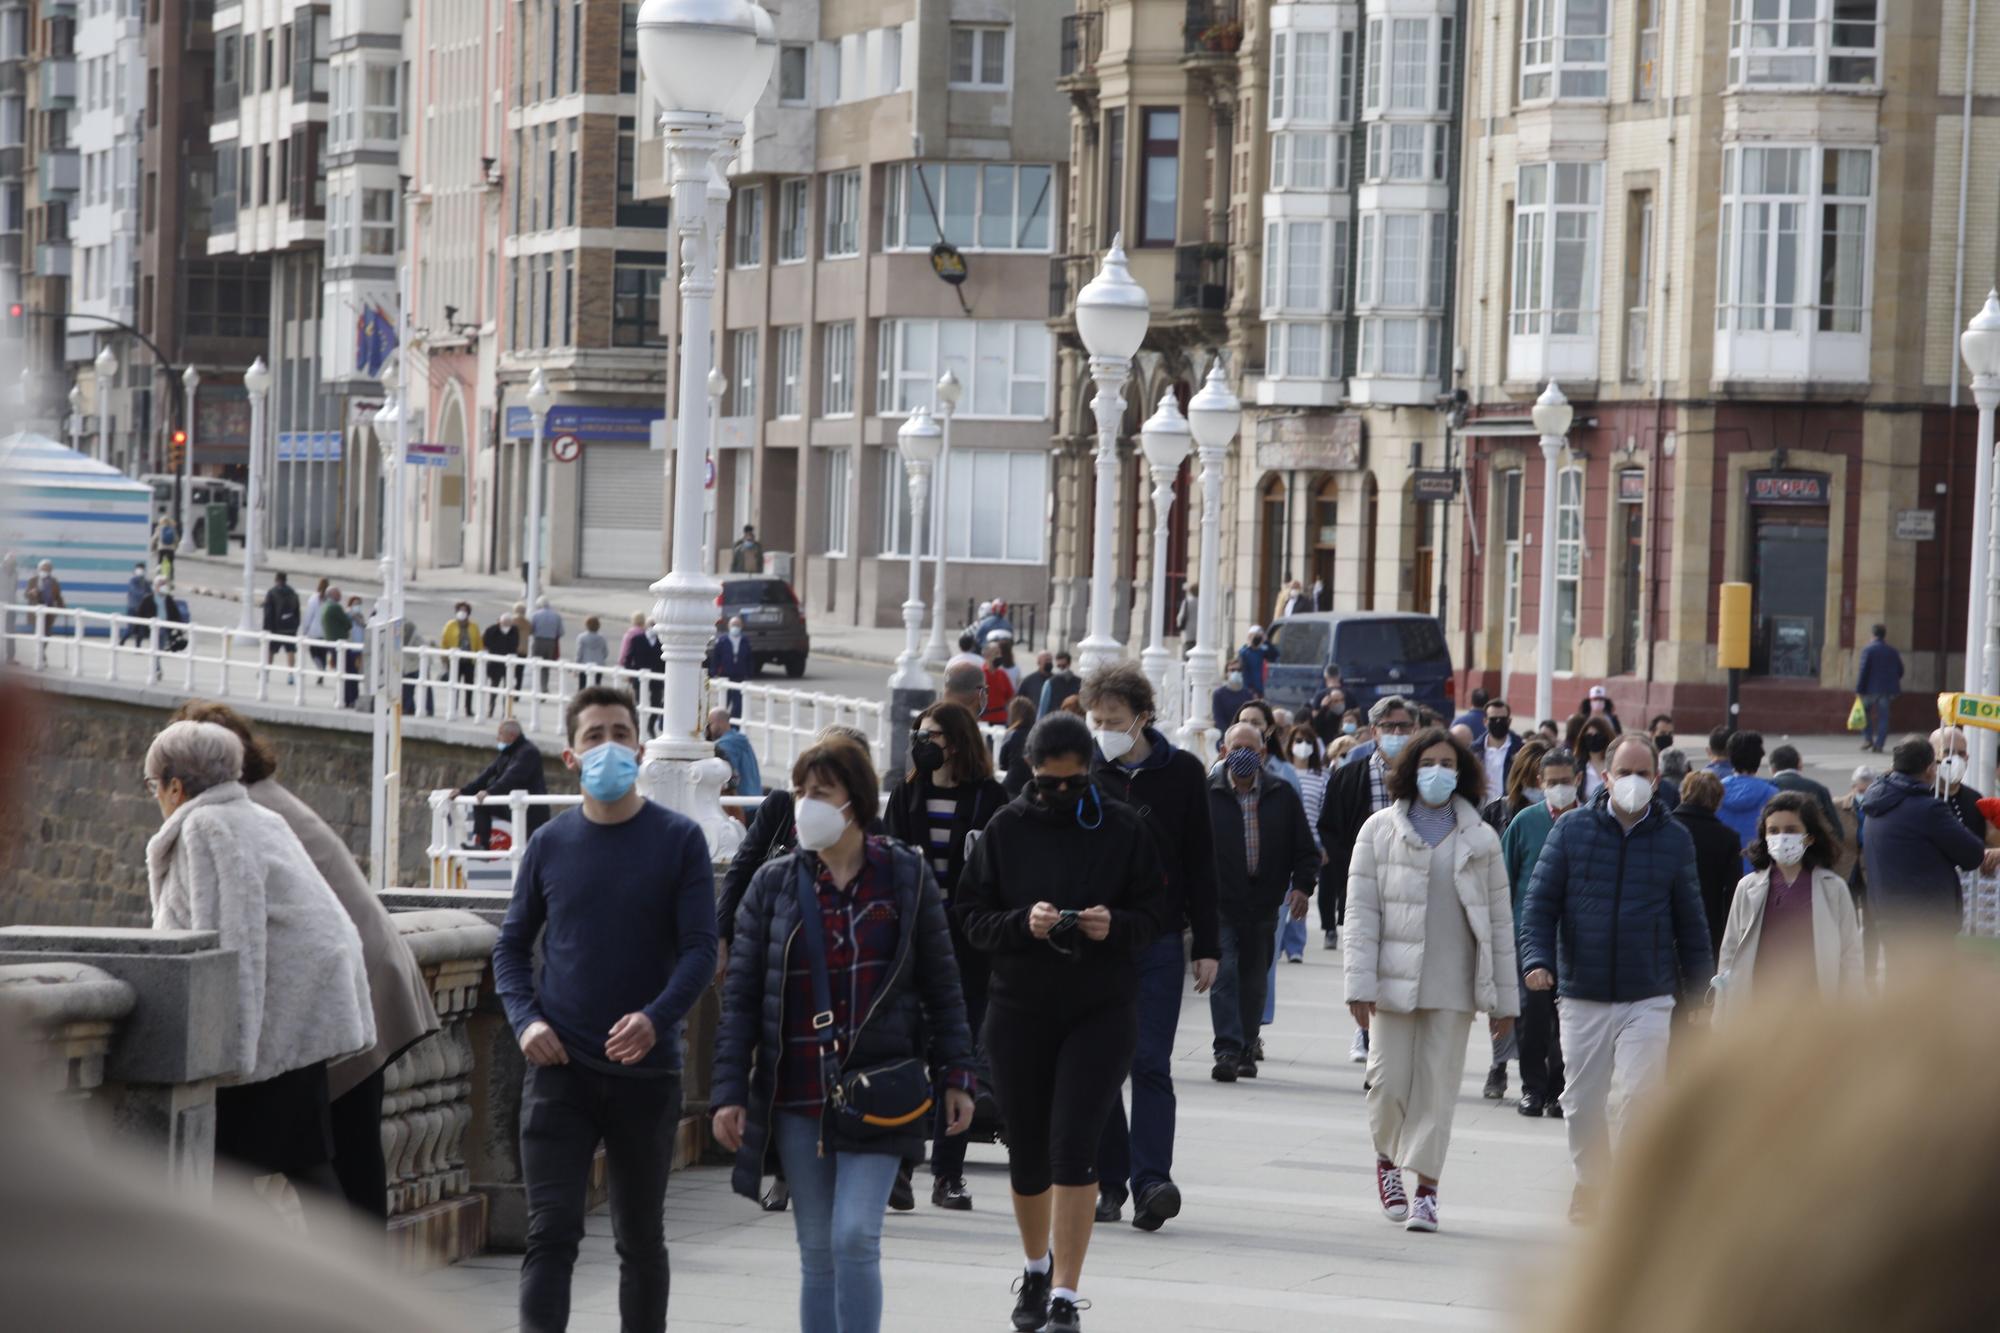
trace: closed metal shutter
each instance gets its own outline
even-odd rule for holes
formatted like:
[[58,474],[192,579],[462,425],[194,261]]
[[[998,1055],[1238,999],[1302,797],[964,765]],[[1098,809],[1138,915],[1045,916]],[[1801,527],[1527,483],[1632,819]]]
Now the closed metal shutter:
[[584,577],[655,579],[665,571],[662,538],[664,527],[664,455],[641,444],[585,443],[579,465],[583,468],[580,568]]

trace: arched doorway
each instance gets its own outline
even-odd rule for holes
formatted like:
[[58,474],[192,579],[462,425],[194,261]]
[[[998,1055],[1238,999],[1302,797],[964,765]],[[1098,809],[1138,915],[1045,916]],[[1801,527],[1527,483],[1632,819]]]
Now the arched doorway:
[[469,486],[469,470],[472,465],[471,451],[467,446],[463,405],[459,394],[453,391],[447,397],[438,428],[437,441],[446,446],[446,465],[438,470],[437,501],[431,536],[431,559],[436,566],[457,566],[463,564],[464,507]]
[[1322,477],[1314,487],[1311,503],[1311,562],[1313,581],[1320,593],[1316,609],[1324,610],[1332,608],[1337,562],[1337,543],[1339,480],[1337,475],[1329,474]]
[[1259,620],[1275,605],[1279,590],[1287,582],[1286,549],[1287,489],[1283,476],[1274,473],[1265,479],[1258,490],[1258,578],[1256,599],[1252,608],[1252,618]]

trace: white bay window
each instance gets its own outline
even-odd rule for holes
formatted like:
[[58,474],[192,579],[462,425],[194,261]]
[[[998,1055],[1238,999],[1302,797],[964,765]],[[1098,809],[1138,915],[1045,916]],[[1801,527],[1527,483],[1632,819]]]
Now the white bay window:
[[1879,38],[1879,0],[1732,0],[1728,83],[1732,86],[1764,89],[1873,88],[1878,84]]
[[1051,246],[1054,168],[1039,164],[915,163],[885,167],[885,200],[883,218],[883,249],[893,251],[927,251],[941,239],[965,251],[1049,252]]
[[1595,100],[1608,97],[1610,30],[1610,0],[1521,0],[1520,101],[1525,102],[1568,99]]
[[1272,379],[1325,379],[1338,377],[1343,360],[1343,326],[1334,318],[1345,311],[1349,224],[1344,220],[1310,219],[1302,220],[1268,219],[1265,232],[1262,312],[1267,323],[1266,373]]
[[1049,385],[1053,361],[1053,346],[1047,326],[1041,322],[967,319],[913,320],[882,320],[880,334],[877,410],[882,415],[905,415],[917,405],[931,406],[936,381],[949,368],[965,388],[958,415],[968,418],[1045,420],[1049,413]]
[[[1453,103],[1455,19],[1449,16],[1419,17],[1371,18],[1365,33],[1363,97],[1366,110],[1390,114],[1450,112]],[[1343,63],[1343,97],[1348,87]]]
[[1442,354],[1442,311],[1446,302],[1448,234],[1447,215],[1442,212],[1368,213],[1359,220],[1356,306],[1361,316],[1357,360],[1357,376],[1434,377],[1440,373]]
[[1539,380],[1550,376],[1596,378],[1603,195],[1603,163],[1557,163],[1524,164],[1519,170],[1515,211],[1508,379]]

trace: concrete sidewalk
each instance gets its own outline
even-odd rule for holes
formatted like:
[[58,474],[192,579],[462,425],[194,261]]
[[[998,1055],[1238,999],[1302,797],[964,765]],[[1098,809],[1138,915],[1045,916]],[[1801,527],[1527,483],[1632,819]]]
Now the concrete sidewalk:
[[[1570,1243],[1563,1217],[1571,1185],[1562,1121],[1520,1118],[1511,1103],[1481,1101],[1488,1046],[1483,1024],[1474,1032],[1441,1199],[1443,1230],[1435,1235],[1411,1234],[1383,1220],[1377,1205],[1359,1067],[1345,1059],[1353,1028],[1341,1000],[1339,955],[1320,951],[1316,933],[1304,965],[1280,965],[1277,1021],[1265,1035],[1270,1058],[1258,1079],[1225,1086],[1210,1081],[1208,1005],[1189,991],[1183,1006],[1175,1071],[1180,1098],[1175,1176],[1187,1199],[1182,1217],[1150,1236],[1125,1223],[1096,1230],[1083,1284],[1090,1333],[1177,1333],[1181,1330],[1497,1330],[1514,1327],[1515,1294]],[[885,1329],[895,1333],[1006,1329],[1021,1257],[1008,1203],[1003,1149],[975,1144],[967,1168],[976,1210],[954,1215],[928,1205],[928,1173],[918,1170],[918,1209],[888,1218],[884,1235]],[[673,1177],[665,1209],[674,1283],[669,1326],[675,1330],[796,1329],[797,1257],[790,1214],[767,1215],[730,1193],[726,1168],[708,1165]],[[489,1254],[422,1279],[422,1286],[453,1299],[478,1328],[514,1331],[518,1256]],[[591,1216],[576,1276],[572,1333],[616,1333],[617,1266],[607,1217]]]

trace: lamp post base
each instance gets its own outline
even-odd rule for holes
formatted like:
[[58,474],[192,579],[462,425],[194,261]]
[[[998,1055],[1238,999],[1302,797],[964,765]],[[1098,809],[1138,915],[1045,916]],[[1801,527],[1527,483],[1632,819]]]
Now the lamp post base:
[[1117,664],[1125,659],[1124,647],[1117,640],[1109,636],[1089,635],[1076,645],[1076,663],[1080,675],[1086,677],[1101,668]]
[[720,801],[733,771],[727,761],[715,755],[712,745],[696,738],[659,736],[646,743],[638,785],[650,800],[694,820],[706,837],[712,860],[732,859],[745,837],[744,826],[726,812]]
[[1167,674],[1173,655],[1164,645],[1156,644],[1143,650],[1140,656],[1141,669],[1157,695],[1164,694]]

